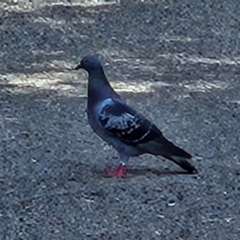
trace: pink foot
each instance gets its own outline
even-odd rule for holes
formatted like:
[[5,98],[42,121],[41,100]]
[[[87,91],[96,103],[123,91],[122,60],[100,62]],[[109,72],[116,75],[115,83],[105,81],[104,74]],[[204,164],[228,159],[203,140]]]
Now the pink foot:
[[107,172],[107,175],[111,177],[122,177],[126,175],[126,167],[127,166],[123,165],[120,164],[117,168],[110,170]]

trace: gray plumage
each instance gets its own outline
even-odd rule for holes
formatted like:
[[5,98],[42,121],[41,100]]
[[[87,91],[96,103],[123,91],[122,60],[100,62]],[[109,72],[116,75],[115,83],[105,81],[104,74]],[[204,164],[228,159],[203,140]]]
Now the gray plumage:
[[88,82],[88,97],[87,110],[89,123],[94,131],[98,135],[115,149],[118,151],[120,164],[124,166],[130,157],[138,156],[147,153],[155,155],[160,155],[172,161],[190,173],[194,173],[198,171],[186,160],[191,159],[191,155],[182,149],[176,146],[164,137],[160,130],[156,126],[143,116],[130,107],[125,104],[117,93],[113,90],[106,77],[102,66],[96,55],[88,55],[83,58],[80,63],[75,69],[81,68],[87,71],[89,75]]

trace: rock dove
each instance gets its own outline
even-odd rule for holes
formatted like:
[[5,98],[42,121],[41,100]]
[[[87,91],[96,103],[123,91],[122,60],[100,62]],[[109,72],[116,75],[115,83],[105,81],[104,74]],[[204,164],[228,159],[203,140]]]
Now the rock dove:
[[126,175],[126,165],[130,157],[138,156],[146,153],[156,155],[160,155],[170,160],[178,165],[189,173],[196,173],[197,171],[186,159],[191,159],[191,155],[182,149],[176,146],[164,137],[161,131],[151,122],[132,108],[125,104],[121,98],[114,90],[109,83],[106,77],[100,61],[96,55],[88,55],[83,57],[79,65],[73,69],[85,69],[88,73],[88,94],[87,111],[89,123],[93,130],[97,134],[117,151],[119,156],[119,166],[115,169],[111,170],[107,173],[111,176],[116,176],[120,177]]

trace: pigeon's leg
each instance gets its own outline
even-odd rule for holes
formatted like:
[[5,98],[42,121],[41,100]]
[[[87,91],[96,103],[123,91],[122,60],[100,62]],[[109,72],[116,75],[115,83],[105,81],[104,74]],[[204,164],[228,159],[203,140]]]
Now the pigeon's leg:
[[129,158],[130,157],[120,154],[119,153],[118,161],[119,159],[119,164],[117,168],[112,169],[109,171],[108,172],[108,176],[122,177],[126,175],[126,164]]

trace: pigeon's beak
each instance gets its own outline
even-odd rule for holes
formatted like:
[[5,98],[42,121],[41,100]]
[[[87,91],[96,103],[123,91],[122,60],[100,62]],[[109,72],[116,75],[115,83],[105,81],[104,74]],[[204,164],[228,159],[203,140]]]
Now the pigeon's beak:
[[77,70],[81,68],[82,68],[81,63],[74,68],[73,69],[73,70]]

